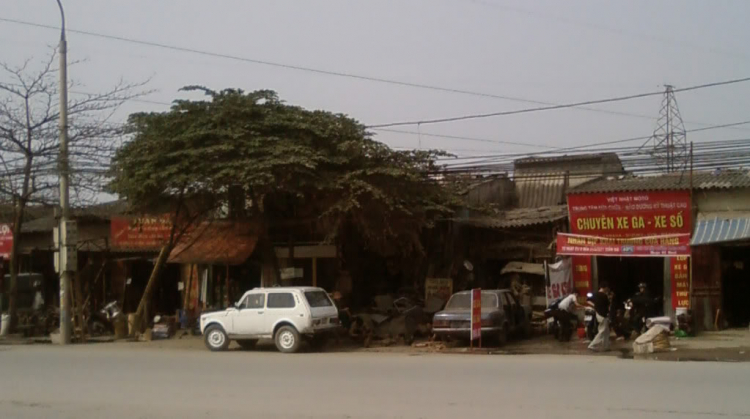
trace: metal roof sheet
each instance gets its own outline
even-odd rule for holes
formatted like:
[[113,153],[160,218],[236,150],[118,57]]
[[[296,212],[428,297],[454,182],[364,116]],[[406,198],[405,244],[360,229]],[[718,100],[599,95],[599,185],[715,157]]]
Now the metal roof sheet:
[[258,240],[257,229],[249,223],[216,221],[203,223],[190,233],[186,235],[172,251],[169,258],[169,263],[183,263],[229,265],[238,265],[244,263],[253,252]]
[[526,178],[516,179],[516,188],[519,208],[535,208],[565,204],[565,194],[568,184],[566,173],[558,173],[556,174],[543,175]]
[[[599,178],[571,189],[569,194],[611,192],[653,191],[678,190],[690,190],[690,173],[675,173],[651,176],[626,176]],[[731,170],[733,171],[710,172],[697,172],[693,174],[693,188],[698,190],[721,189],[750,188],[750,172],[743,170]]]
[[750,239],[750,213],[715,212],[717,213],[699,213],[695,229],[691,243],[694,246]]
[[498,229],[515,228],[534,225],[547,224],[567,218],[568,214],[567,205],[558,205],[538,208],[524,208],[498,212],[497,214],[476,216],[459,221],[463,223],[477,227]]

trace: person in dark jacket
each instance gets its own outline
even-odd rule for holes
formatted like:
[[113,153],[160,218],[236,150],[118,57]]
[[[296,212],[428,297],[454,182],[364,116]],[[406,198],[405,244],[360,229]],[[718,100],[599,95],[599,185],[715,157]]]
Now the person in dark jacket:
[[609,291],[608,285],[606,283],[602,283],[598,292],[594,294],[591,300],[588,304],[594,308],[596,317],[598,322],[598,332],[596,336],[587,348],[590,350],[598,352],[608,351],[610,348],[610,335],[609,312],[610,308]]

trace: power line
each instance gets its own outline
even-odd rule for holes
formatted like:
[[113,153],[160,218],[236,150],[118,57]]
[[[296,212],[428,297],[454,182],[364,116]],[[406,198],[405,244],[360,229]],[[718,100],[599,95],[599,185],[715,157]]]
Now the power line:
[[[443,123],[500,116],[505,116],[545,111],[579,107],[582,106],[617,102],[630,100],[659,95],[663,95],[664,91],[650,92],[623,96],[558,105],[498,112],[479,114],[475,114],[453,117],[425,120],[398,122],[387,123],[368,126],[370,129],[410,125],[419,125]],[[738,79],[692,86],[673,90],[675,93],[734,84],[750,81],[750,77]]]
[[[517,102],[549,106],[562,106],[556,103],[504,95],[500,95],[481,92],[416,83],[378,77],[362,75],[352,73],[326,70],[303,66],[275,62],[220,53],[177,46],[94,32],[66,28],[67,32],[105,39],[195,54],[244,62],[255,64],[332,76],[343,77],[354,79],[400,86],[458,94]],[[655,120],[657,118],[647,115],[640,114],[577,106],[573,109],[645,119]],[[59,31],[59,27],[14,19],[0,18],[4,22]],[[686,121],[686,123],[698,125],[707,125],[703,123]],[[155,104],[170,105],[162,102],[152,102]]]
[[[612,144],[630,142],[650,139],[653,136],[644,136],[622,139],[569,147],[558,147],[541,144],[533,144],[492,139],[474,137],[438,134],[421,132],[421,136],[440,138],[453,139],[457,140],[499,144],[508,145],[515,145],[529,147],[550,149],[549,151],[532,153],[516,153],[517,156],[523,156],[552,153],[556,152],[608,145]],[[717,129],[732,128],[750,124],[750,120],[743,121],[716,125],[709,125],[705,127],[688,130],[685,132],[698,132]],[[419,135],[419,132],[384,128],[370,128],[371,130],[409,135]]]

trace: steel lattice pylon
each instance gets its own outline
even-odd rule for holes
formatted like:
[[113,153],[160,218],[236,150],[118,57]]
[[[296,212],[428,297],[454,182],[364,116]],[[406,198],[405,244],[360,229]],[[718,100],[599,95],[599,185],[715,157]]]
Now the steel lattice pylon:
[[653,147],[651,153],[656,160],[658,164],[668,172],[672,172],[684,170],[687,166],[689,161],[689,147],[683,122],[674,93],[673,86],[667,84],[666,87],[659,117],[657,121],[657,127],[654,132],[651,140]]

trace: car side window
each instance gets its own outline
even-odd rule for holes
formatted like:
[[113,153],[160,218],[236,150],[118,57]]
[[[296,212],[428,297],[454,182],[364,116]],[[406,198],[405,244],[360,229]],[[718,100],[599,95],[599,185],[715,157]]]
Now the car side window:
[[295,299],[292,293],[280,293],[269,293],[268,296],[267,306],[269,309],[276,308],[294,308],[296,305]]
[[252,294],[248,295],[242,305],[242,308],[255,309],[260,309],[264,308],[265,300],[265,294],[261,293],[256,294]]
[[511,308],[513,305],[511,298],[509,293],[502,293],[503,304],[505,308]]

